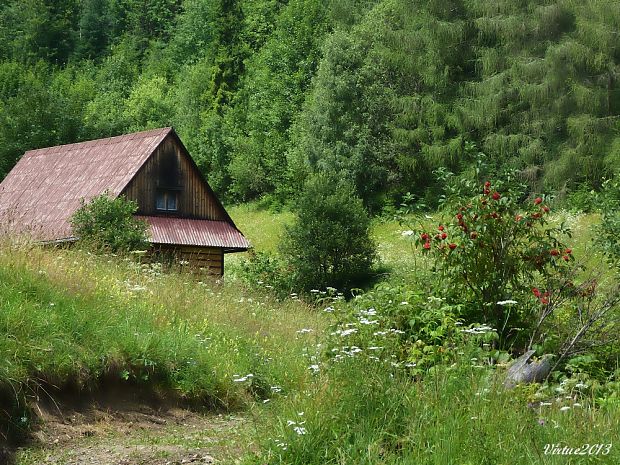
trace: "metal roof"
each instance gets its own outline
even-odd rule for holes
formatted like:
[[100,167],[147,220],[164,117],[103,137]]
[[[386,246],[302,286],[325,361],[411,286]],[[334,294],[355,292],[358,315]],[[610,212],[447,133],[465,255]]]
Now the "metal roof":
[[[142,166],[167,136],[171,134],[178,139],[171,127],[97,140],[28,151],[0,184],[0,234],[27,234],[37,240],[47,242],[58,242],[75,240],[70,223],[71,216],[80,207],[82,198],[86,202],[107,191],[111,197],[117,197],[130,182]],[[229,221],[191,220],[176,218],[148,217],[154,243],[221,247],[237,250],[245,250],[249,245],[222,207]],[[215,201],[220,202],[214,194]]]
[[246,238],[231,224],[226,221],[205,220],[167,217],[146,216],[138,218],[144,219],[149,223],[150,242],[157,244],[165,244],[220,247],[233,250],[246,250],[250,245]]
[[173,128],[164,128],[120,136],[73,144],[28,151],[0,184],[0,222],[4,223],[4,228],[13,233],[28,233],[38,240],[57,240],[72,237],[70,218],[79,207],[81,199],[88,201],[106,191],[113,197],[117,197],[165,137],[171,132]]

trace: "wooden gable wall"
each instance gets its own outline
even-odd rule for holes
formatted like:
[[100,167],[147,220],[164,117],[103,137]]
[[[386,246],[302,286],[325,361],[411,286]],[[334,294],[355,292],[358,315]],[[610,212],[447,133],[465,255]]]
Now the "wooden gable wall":
[[[228,216],[205,184],[197,168],[185,150],[174,136],[169,135],[159,146],[122,193],[127,199],[136,201],[139,208],[137,214],[145,216],[161,215],[200,219],[221,220],[227,220]],[[178,204],[176,212],[156,210],[156,197],[158,189],[165,188],[177,174],[171,172],[171,166],[177,165],[179,182],[178,191]]]

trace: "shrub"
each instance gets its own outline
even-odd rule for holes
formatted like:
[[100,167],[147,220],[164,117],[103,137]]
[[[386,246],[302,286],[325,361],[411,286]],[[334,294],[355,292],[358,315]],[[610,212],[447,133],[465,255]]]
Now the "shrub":
[[254,251],[253,249],[248,252],[248,259],[242,261],[240,267],[240,273],[242,278],[250,285],[254,287],[267,289],[273,291],[278,298],[282,299],[290,295],[293,289],[290,273],[286,272],[285,265],[282,260],[278,255]]
[[133,216],[137,210],[137,203],[121,197],[117,198],[112,198],[105,193],[94,198],[88,203],[82,200],[81,206],[73,215],[71,221],[74,234],[84,243],[93,248],[107,250],[113,252],[121,252],[139,249],[147,246],[147,225],[145,221],[137,219]]
[[602,220],[599,229],[598,239],[597,243],[605,254],[610,264],[615,265],[617,268],[620,264],[620,239],[618,233],[620,229],[620,180],[616,178],[604,181],[598,204],[602,214]]
[[318,174],[308,182],[300,196],[297,206],[297,218],[295,223],[287,229],[281,250],[293,273],[294,282],[299,290],[309,290],[313,288],[325,288],[329,286],[344,290],[361,283],[369,278],[376,255],[375,246],[369,235],[370,220],[360,198],[356,196],[350,183]]
[[[423,229],[418,231],[415,241],[424,253],[432,255],[442,292],[452,304],[462,304],[464,318],[470,322],[480,321],[492,325],[505,338],[521,329],[530,327],[537,308],[549,301],[549,291],[541,283],[549,281],[549,277],[563,272],[573,261],[572,251],[562,243],[561,237],[570,233],[564,226],[552,227],[547,223],[549,208],[541,197],[520,202],[524,192],[518,187],[507,182],[494,185],[487,181],[477,193],[467,198],[461,197],[446,207],[451,216],[433,231]],[[470,184],[470,188],[477,190],[474,184]]]

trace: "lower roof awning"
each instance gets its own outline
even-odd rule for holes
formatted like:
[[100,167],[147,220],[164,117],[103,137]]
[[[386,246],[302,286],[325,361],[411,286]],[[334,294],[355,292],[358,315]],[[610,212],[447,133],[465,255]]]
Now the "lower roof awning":
[[247,250],[251,245],[239,230],[227,221],[204,220],[153,216],[138,216],[149,224],[149,239],[151,243],[161,244],[195,246],[214,247],[223,248],[225,252],[237,252]]

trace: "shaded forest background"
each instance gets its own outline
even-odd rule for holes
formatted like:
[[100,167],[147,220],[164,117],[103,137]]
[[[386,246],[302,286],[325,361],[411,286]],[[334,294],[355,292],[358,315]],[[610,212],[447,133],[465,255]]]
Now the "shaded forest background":
[[534,189],[566,192],[582,186],[594,187],[620,169],[620,4],[614,0],[495,0],[68,0],[5,0],[0,3],[0,180],[26,150],[164,126],[174,126],[215,190],[230,202],[261,199],[278,206],[293,198],[310,174],[324,172],[351,180],[367,207],[376,212],[411,192],[432,202],[440,191],[431,173],[442,166],[457,173],[471,167],[481,150],[493,166],[518,170]]

